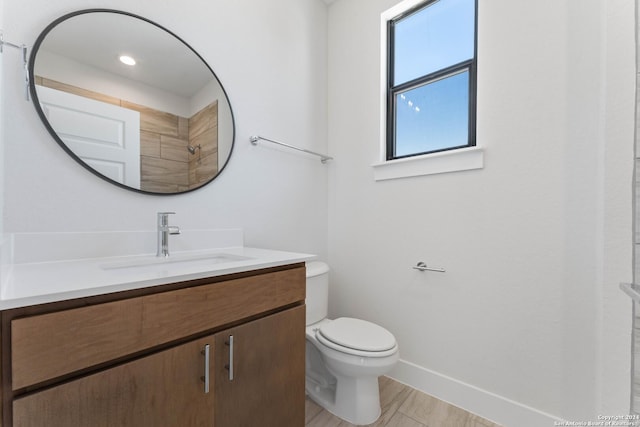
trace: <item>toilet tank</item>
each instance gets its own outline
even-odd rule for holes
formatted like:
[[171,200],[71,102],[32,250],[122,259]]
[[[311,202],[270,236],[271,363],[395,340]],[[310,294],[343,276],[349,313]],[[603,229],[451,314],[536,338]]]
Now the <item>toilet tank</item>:
[[327,317],[328,311],[328,278],[329,266],[322,262],[315,261],[306,263],[306,326],[315,323]]

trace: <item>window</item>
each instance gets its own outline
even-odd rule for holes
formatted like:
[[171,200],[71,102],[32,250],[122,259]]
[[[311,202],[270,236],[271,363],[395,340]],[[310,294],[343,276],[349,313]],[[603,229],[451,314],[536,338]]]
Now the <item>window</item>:
[[476,82],[476,0],[430,0],[413,7],[387,20],[386,160],[391,160],[450,150],[475,146]]

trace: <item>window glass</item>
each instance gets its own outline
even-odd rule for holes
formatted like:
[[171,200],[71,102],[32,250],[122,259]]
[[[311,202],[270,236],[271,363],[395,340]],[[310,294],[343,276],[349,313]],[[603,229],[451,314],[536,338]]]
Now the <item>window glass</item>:
[[387,21],[388,27],[387,101],[386,159],[390,160],[471,146],[475,146],[476,86],[476,10],[477,0],[436,0],[426,2],[412,9],[408,9]]
[[467,70],[414,88],[397,94],[395,99],[396,107],[396,148],[395,157],[400,157],[418,153],[437,151],[448,148],[468,145],[468,136],[469,74]]
[[394,85],[401,84],[469,59],[474,57],[475,7],[475,0],[440,0],[395,22],[394,49]]

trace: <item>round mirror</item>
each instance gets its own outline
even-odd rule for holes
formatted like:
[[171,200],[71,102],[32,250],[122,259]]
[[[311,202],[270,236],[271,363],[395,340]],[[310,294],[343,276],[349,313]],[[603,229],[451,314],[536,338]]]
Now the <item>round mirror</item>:
[[75,160],[95,174],[121,187],[144,193],[157,194],[175,194],[194,190],[208,183],[218,175],[228,162],[234,143],[234,119],[226,92],[209,66],[191,47],[170,31],[142,17],[116,10],[90,9],[65,15],[50,24],[39,36],[32,50],[29,65],[30,89],[37,112],[53,137]]

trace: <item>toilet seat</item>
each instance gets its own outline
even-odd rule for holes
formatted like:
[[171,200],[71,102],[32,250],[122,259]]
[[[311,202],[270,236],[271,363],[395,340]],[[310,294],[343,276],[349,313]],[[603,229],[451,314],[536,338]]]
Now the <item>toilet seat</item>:
[[397,350],[397,344],[393,335],[388,331],[379,325],[359,319],[349,318],[338,318],[321,326],[316,332],[316,337],[319,342],[328,347],[341,352],[348,354],[365,357],[386,357],[394,354]]

